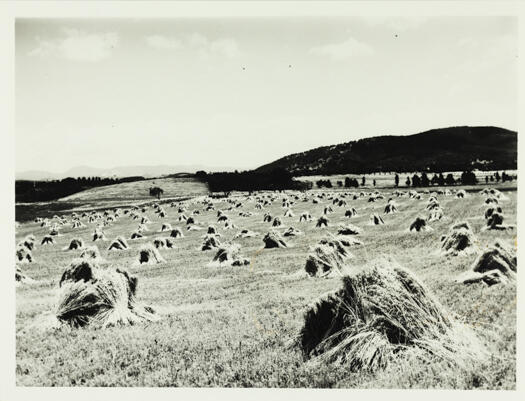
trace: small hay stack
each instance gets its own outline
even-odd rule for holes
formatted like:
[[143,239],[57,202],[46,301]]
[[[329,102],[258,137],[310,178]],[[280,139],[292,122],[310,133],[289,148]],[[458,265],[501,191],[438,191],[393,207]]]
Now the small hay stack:
[[272,225],[274,227],[279,227],[283,224],[282,223],[281,219],[278,216],[274,218]]
[[350,224],[343,224],[345,225],[340,225],[336,234],[348,236],[349,235],[357,235],[361,233],[361,229],[358,227],[354,225]]
[[486,249],[483,253],[478,256],[471,269],[458,277],[455,281],[467,284],[478,282],[483,282],[490,286],[498,283],[502,283],[506,284],[510,281],[515,281],[517,272],[517,263],[516,250],[498,238],[493,244]]
[[431,222],[439,220],[444,216],[443,210],[441,209],[442,208],[432,209],[429,215],[428,221]]
[[329,226],[328,225],[329,220],[325,217],[327,216],[322,216],[318,218],[316,225],[317,228],[325,227]]
[[459,222],[451,226],[447,234],[441,237],[441,250],[442,254],[455,256],[464,253],[469,254],[475,252],[478,248],[474,245],[477,240],[468,222]]
[[207,234],[211,234],[216,235],[217,233],[217,232],[216,228],[212,225],[210,225],[207,230]]
[[64,249],[67,250],[76,250],[83,249],[84,247],[84,243],[82,239],[80,238],[73,238],[70,242],[69,246]]
[[515,227],[516,226],[511,225],[507,225],[503,224],[504,219],[504,215],[497,211],[495,211],[491,213],[491,214],[486,220],[486,225],[485,230],[502,230],[511,229]]
[[171,224],[167,223],[163,223],[160,231],[162,232],[167,231],[171,231],[172,229],[172,228]]
[[129,248],[129,246],[127,242],[122,236],[118,236],[118,237],[114,239],[108,248],[108,250],[124,250]]
[[145,321],[153,321],[158,320],[154,310],[137,302],[136,294],[138,279],[123,270],[117,269],[101,269],[97,264],[87,260],[77,259],[72,262],[68,269],[64,272],[60,281],[60,291],[56,314],[58,321],[73,327],[80,327],[91,325],[98,327],[105,327],[118,324],[133,324]]
[[289,227],[283,234],[284,237],[289,237],[293,236],[302,235],[303,233],[302,231],[298,230],[293,227]]
[[132,233],[130,237],[131,240],[137,240],[143,238],[145,238],[143,234],[139,231],[136,231]]
[[352,371],[365,371],[372,372],[385,367],[402,353],[410,351],[421,352],[423,358],[432,355],[454,365],[475,359],[480,355],[477,339],[464,327],[455,322],[424,285],[409,271],[391,261],[379,260],[361,268],[353,270],[342,278],[342,288],[323,297],[307,310],[297,343],[306,358],[312,358],[319,362],[337,362],[345,365]]
[[101,262],[103,261],[99,250],[97,246],[93,245],[88,247],[83,248],[81,253],[80,256],[81,259],[90,259],[95,260]]
[[209,266],[219,267],[222,266],[238,266],[247,265],[250,263],[249,260],[241,256],[240,255],[240,245],[235,243],[231,244],[225,244],[218,247],[217,251]]
[[233,237],[234,239],[239,238],[249,238],[254,237],[258,234],[255,232],[251,231],[247,229],[243,229]]
[[202,246],[201,249],[203,251],[209,250],[220,247],[221,244],[219,239],[218,236],[214,235],[206,235]]
[[54,245],[55,243],[54,239],[53,237],[49,235],[45,235],[42,240],[41,243],[41,245]]
[[396,206],[394,202],[388,202],[386,206],[385,205],[384,213],[387,214],[392,214],[397,212],[398,211]]
[[293,217],[295,216],[292,210],[291,209],[287,209],[284,214],[284,217]]
[[271,222],[272,220],[272,218],[270,214],[266,213],[265,214],[263,218],[263,222]]
[[488,207],[485,211],[485,215],[484,213],[485,219],[491,218],[489,217],[495,212],[501,213],[502,215],[502,208],[498,206],[497,207],[493,206],[490,207]]
[[140,248],[138,257],[137,264],[155,264],[164,263],[165,259],[161,256],[158,250],[152,244],[146,244]]
[[345,211],[345,217],[351,218],[357,216],[357,212],[355,208],[352,207],[352,208]]
[[418,232],[425,231],[432,231],[432,229],[427,223],[427,222],[424,217],[418,215],[409,227],[409,231],[414,231]]
[[156,238],[155,240],[154,238],[153,244],[157,249],[162,248],[169,248],[169,249],[173,248],[173,242],[168,238]]
[[279,233],[272,231],[273,232],[269,232],[264,236],[263,240],[264,244],[264,248],[269,248],[267,249],[276,248],[286,248],[287,246],[286,242],[283,240]]
[[307,260],[304,268],[307,274],[312,277],[331,277],[335,275],[339,276],[346,270],[345,266],[348,259],[352,257],[350,253],[346,251],[344,245],[338,240],[334,238],[324,239],[311,250],[307,257]]
[[97,228],[94,232],[93,237],[93,241],[97,241],[99,240],[106,241],[107,239],[103,231]]
[[17,266],[16,265],[15,276],[15,285],[17,286],[23,284],[27,284],[32,283],[35,281],[34,280],[24,274],[22,270]]
[[300,215],[299,222],[307,222],[312,221],[312,217],[309,212],[304,212]]
[[467,197],[466,196],[466,191],[462,189],[457,191],[455,197],[459,199]]
[[170,233],[170,237],[175,238],[183,238],[184,236],[184,235],[181,229],[177,227],[175,227]]
[[17,262],[24,263],[29,263],[33,262],[33,259],[32,254],[30,250],[24,246],[18,246],[16,250],[16,258]]
[[370,224],[373,225],[381,225],[385,224],[383,219],[382,218],[382,217],[377,214],[371,214],[370,217]]

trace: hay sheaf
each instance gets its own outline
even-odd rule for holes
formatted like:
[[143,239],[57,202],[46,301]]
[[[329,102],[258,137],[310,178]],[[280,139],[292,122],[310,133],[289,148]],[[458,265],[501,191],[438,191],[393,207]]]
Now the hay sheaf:
[[353,256],[346,250],[344,245],[338,240],[334,238],[322,240],[311,250],[307,257],[306,263],[304,268],[307,274],[312,277],[331,277],[335,275],[342,275],[348,258]]
[[273,232],[269,232],[264,236],[263,240],[264,244],[264,248],[284,248],[288,246],[287,244],[280,235],[279,233],[272,231]]
[[216,248],[218,248],[221,244],[219,239],[217,235],[211,235],[207,234],[204,239],[203,245],[201,246],[201,250],[203,251],[210,250]]
[[410,232],[414,231],[419,232],[430,231],[434,230],[427,224],[427,222],[424,217],[419,216],[415,218],[415,220],[410,224],[409,229]]
[[480,357],[481,353],[477,340],[472,334],[451,319],[446,311],[420,281],[411,272],[392,262],[382,259],[343,276],[341,289],[326,296],[315,303],[306,313],[303,327],[298,338],[298,343],[305,357],[318,362],[336,362],[345,364],[352,371],[373,371],[386,367],[389,362],[395,362],[396,355],[411,348],[444,360],[451,364],[459,364]]
[[249,265],[249,259],[245,258],[240,255],[240,245],[233,243],[231,244],[226,244],[219,246],[215,255],[211,262],[207,265],[214,267],[227,266],[238,266]]
[[342,235],[357,235],[361,233],[361,229],[358,227],[351,224],[343,224],[345,225],[340,225],[338,229],[337,234]]
[[60,289],[59,298],[56,310],[56,316],[59,322],[74,327],[94,326],[103,327],[120,324],[132,324],[147,321],[156,321],[158,317],[153,309],[135,301],[138,279],[124,270],[116,269],[102,269],[95,262],[79,259],[73,261],[63,274],[60,283]]
[[447,234],[441,237],[441,254],[456,256],[460,254],[470,254],[477,251],[477,246],[474,244],[478,241],[468,222],[458,222],[451,226]]
[[114,239],[108,248],[108,250],[124,250],[129,248],[129,246],[127,242],[122,236],[118,236],[115,240]]
[[322,216],[318,218],[316,225],[317,228],[325,227],[329,226],[328,225],[329,220],[324,216]]
[[145,264],[158,264],[166,262],[164,258],[160,254],[157,248],[151,244],[146,244],[140,248],[138,257],[136,263],[140,265]]
[[456,281],[461,283],[468,284],[478,282],[483,282],[490,286],[498,283],[502,283],[506,284],[510,281],[515,281],[517,273],[517,261],[516,250],[500,239],[498,239],[479,255],[473,264],[471,269],[458,277]]
[[370,225],[381,225],[385,224],[383,219],[382,218],[382,217],[377,214],[371,214],[370,217]]

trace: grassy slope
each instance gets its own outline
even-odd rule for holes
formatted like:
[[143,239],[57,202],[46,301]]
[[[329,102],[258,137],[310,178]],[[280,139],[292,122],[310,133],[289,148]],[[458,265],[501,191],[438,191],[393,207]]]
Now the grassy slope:
[[[302,326],[304,309],[325,292],[339,287],[339,279],[292,279],[289,274],[303,268],[308,248],[321,238],[325,230],[314,229],[314,223],[297,223],[300,212],[308,209],[317,218],[326,204],[298,203],[293,207],[296,217],[284,218],[280,200],[267,209],[274,215],[280,215],[286,228],[291,225],[305,231],[306,235],[290,241],[293,245],[287,249],[265,250],[259,252],[262,236],[271,226],[262,222],[263,211],[254,209],[252,202],[242,208],[256,213],[250,218],[240,218],[237,209],[226,212],[240,228],[248,228],[262,234],[255,238],[237,240],[245,256],[252,258],[252,265],[244,268],[211,268],[206,266],[214,252],[198,250],[204,231],[185,232],[186,238],[176,240],[176,249],[161,252],[168,262],[157,266],[131,267],[139,246],[160,234],[150,232],[147,239],[129,243],[132,249],[109,254],[99,242],[99,248],[111,265],[126,267],[139,277],[138,298],[158,308],[163,315],[161,322],[122,328],[68,330],[47,330],[39,324],[42,315],[52,310],[61,273],[77,252],[61,251],[74,235],[88,240],[94,227],[76,230],[66,229],[54,247],[37,247],[34,256],[37,262],[23,267],[38,283],[17,288],[17,385],[161,386],[350,387],[396,387],[515,388],[516,287],[499,285],[490,287],[480,284],[467,286],[453,283],[454,278],[472,264],[475,255],[445,258],[436,254],[440,237],[456,219],[468,219],[477,234],[481,248],[498,236],[514,243],[515,232],[480,232],[484,207],[482,195],[472,195],[462,200],[439,196],[446,215],[443,220],[432,224],[435,231],[423,234],[407,233],[406,229],[414,217],[425,208],[426,200],[398,199],[400,214],[385,216],[386,226],[367,226],[371,211],[382,212],[387,199],[367,204],[367,198],[349,202],[360,214],[350,222],[363,228],[364,247],[352,249],[356,266],[380,255],[393,255],[398,262],[415,272],[457,318],[475,329],[489,350],[488,360],[465,371],[454,370],[434,362],[425,364],[406,357],[379,374],[350,373],[344,366],[331,365],[314,367],[304,362],[299,351],[287,346]],[[127,237],[139,223],[124,217],[106,230],[109,240],[121,234]],[[511,199],[502,205],[509,223],[516,223],[516,192],[505,192]],[[18,228],[17,240],[30,233],[36,234],[38,242],[47,231],[30,222]],[[336,223],[345,221],[343,208],[334,207],[327,232],[336,232]],[[204,212],[199,204],[197,222],[216,224],[216,211]],[[175,209],[168,208],[168,223],[180,227]],[[153,230],[160,229],[161,222],[149,211]],[[231,238],[237,230],[220,230],[224,238]]]

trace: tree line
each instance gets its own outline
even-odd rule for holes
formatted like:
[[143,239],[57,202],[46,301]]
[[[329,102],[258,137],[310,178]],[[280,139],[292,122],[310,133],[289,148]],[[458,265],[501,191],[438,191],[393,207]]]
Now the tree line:
[[39,202],[55,200],[87,189],[126,182],[131,182],[145,179],[141,176],[134,176],[132,177],[119,178],[101,177],[78,177],[76,178],[70,177],[59,180],[40,181],[20,180],[15,181],[15,202]]

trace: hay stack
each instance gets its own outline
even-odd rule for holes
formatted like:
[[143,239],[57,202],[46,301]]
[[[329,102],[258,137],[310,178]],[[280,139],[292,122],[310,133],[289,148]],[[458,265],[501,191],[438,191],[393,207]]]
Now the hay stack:
[[515,281],[517,272],[517,263],[516,250],[498,238],[494,243],[485,250],[482,254],[478,256],[471,269],[458,277],[457,281],[466,284],[477,282],[483,282],[490,286],[499,283],[507,283],[510,281]]
[[24,246],[18,246],[16,250],[16,258],[17,262],[24,263],[29,263],[33,262],[33,259],[31,251],[26,247]]
[[345,265],[347,263],[347,259],[353,257],[350,253],[346,251],[345,246],[338,240],[334,238],[321,240],[313,249],[311,249],[304,268],[307,274],[312,277],[330,277],[334,275],[341,275],[346,270]]
[[301,235],[304,233],[299,230],[298,230],[293,227],[289,227],[283,234],[284,237],[289,237],[294,236]]
[[495,212],[502,213],[502,208],[498,206],[497,207],[491,206],[492,207],[488,207],[485,212],[485,219],[491,218],[489,217]]
[[466,329],[450,319],[449,315],[422,283],[409,271],[392,262],[380,260],[361,269],[353,271],[342,278],[342,288],[324,297],[315,303],[306,313],[303,327],[298,338],[298,344],[306,358],[315,358],[319,361],[344,363],[352,371],[374,371],[385,366],[402,352],[412,350],[433,355],[452,364],[460,363],[466,359],[474,358],[477,343],[475,337],[468,337]]
[[140,248],[138,257],[137,264],[155,264],[164,263],[165,259],[161,256],[158,250],[152,244],[146,244]]
[[93,237],[93,241],[97,241],[100,240],[104,241],[107,240],[107,239],[103,231],[99,229],[96,229],[94,232]]
[[471,253],[476,251],[475,243],[477,240],[468,222],[460,222],[451,226],[447,234],[441,237],[441,252],[445,255],[451,255],[455,256],[461,253]]
[[443,217],[443,210],[440,208],[436,208],[438,209],[434,209],[430,212],[428,221],[431,222],[439,220]]
[[53,237],[49,235],[45,235],[42,240],[41,243],[41,245],[51,245],[55,244],[54,238]]
[[346,215],[344,216],[349,218],[357,216],[357,212],[355,208],[351,208],[351,209],[346,210],[345,214]]
[[217,232],[216,228],[212,225],[210,225],[207,230],[207,234],[213,234],[213,235],[217,234]]
[[427,222],[424,217],[418,216],[414,220],[409,227],[409,231],[414,231],[418,232],[425,231],[432,231],[432,229],[427,223]]
[[344,224],[339,226],[337,233],[340,235],[355,235],[360,234],[361,230],[360,228],[351,224]]
[[466,196],[466,191],[462,189],[457,191],[455,197],[459,199],[461,198],[465,198]]
[[64,249],[67,250],[78,250],[84,248],[84,243],[82,239],[80,238],[73,238],[70,242],[69,246]]
[[108,249],[109,250],[124,250],[129,248],[127,241],[121,236],[119,236],[113,240]]
[[323,214],[326,215],[333,212],[332,208],[329,206],[328,206],[324,208]]
[[398,211],[396,206],[394,202],[390,202],[385,206],[384,213],[387,214],[392,214],[397,212]]
[[153,244],[157,249],[162,248],[169,248],[169,249],[173,248],[173,242],[168,238],[156,238],[155,240],[154,238]]
[[117,324],[132,324],[144,321],[153,321],[158,319],[153,309],[138,303],[135,299],[138,279],[130,275],[125,270],[101,269],[95,263],[84,260],[74,260],[69,267],[63,274],[60,283],[60,291],[56,314],[57,319],[62,323],[75,327],[81,327],[89,325],[104,327]]
[[312,217],[309,212],[303,212],[300,217],[299,220],[299,222],[306,221],[304,222],[308,222],[312,220]]
[[371,214],[370,217],[370,224],[373,225],[381,225],[385,224],[383,219],[382,218],[382,217],[377,214]]
[[143,235],[140,231],[136,231],[132,233],[130,237],[131,240],[137,240],[145,237]]
[[516,226],[510,225],[504,225],[503,223],[504,219],[504,215],[501,213],[497,211],[493,211],[490,215],[486,220],[486,225],[485,230],[505,230],[511,228],[511,229],[515,227]]
[[209,264],[209,266],[238,266],[247,265],[250,263],[249,260],[241,256],[240,255],[240,245],[234,243],[232,244],[226,244],[219,247],[213,259]]
[[177,227],[170,232],[170,237],[175,238],[183,238],[184,236],[184,235],[181,229]]
[[295,216],[292,210],[291,209],[287,209],[284,214],[284,217],[293,217]]
[[263,240],[264,244],[264,248],[282,248],[282,247],[286,248],[287,246],[286,242],[283,240],[279,233],[272,231],[273,232],[269,232],[264,236]]
[[266,213],[265,214],[263,218],[263,222],[271,222],[272,220],[272,218],[270,214]]
[[249,238],[254,237],[258,234],[255,232],[251,231],[247,229],[243,229],[233,237],[234,239],[239,238]]
[[16,265],[15,276],[15,285],[17,286],[23,284],[27,284],[32,283],[35,281],[34,280],[24,274],[22,270],[17,266]]
[[83,248],[81,253],[80,256],[81,259],[92,259],[98,261],[103,261],[99,250],[97,246],[96,245]]
[[171,224],[167,223],[163,223],[160,231],[162,232],[167,231],[171,231],[172,229],[172,228]]
[[202,251],[210,250],[216,248],[218,248],[221,244],[219,239],[218,236],[214,235],[207,235],[205,236],[203,244],[201,248]]
[[324,216],[322,216],[317,220],[316,227],[318,228],[325,227],[329,226],[328,225],[329,220]]
[[282,222],[280,218],[279,217],[275,217],[272,224],[273,227],[278,227],[282,225]]

